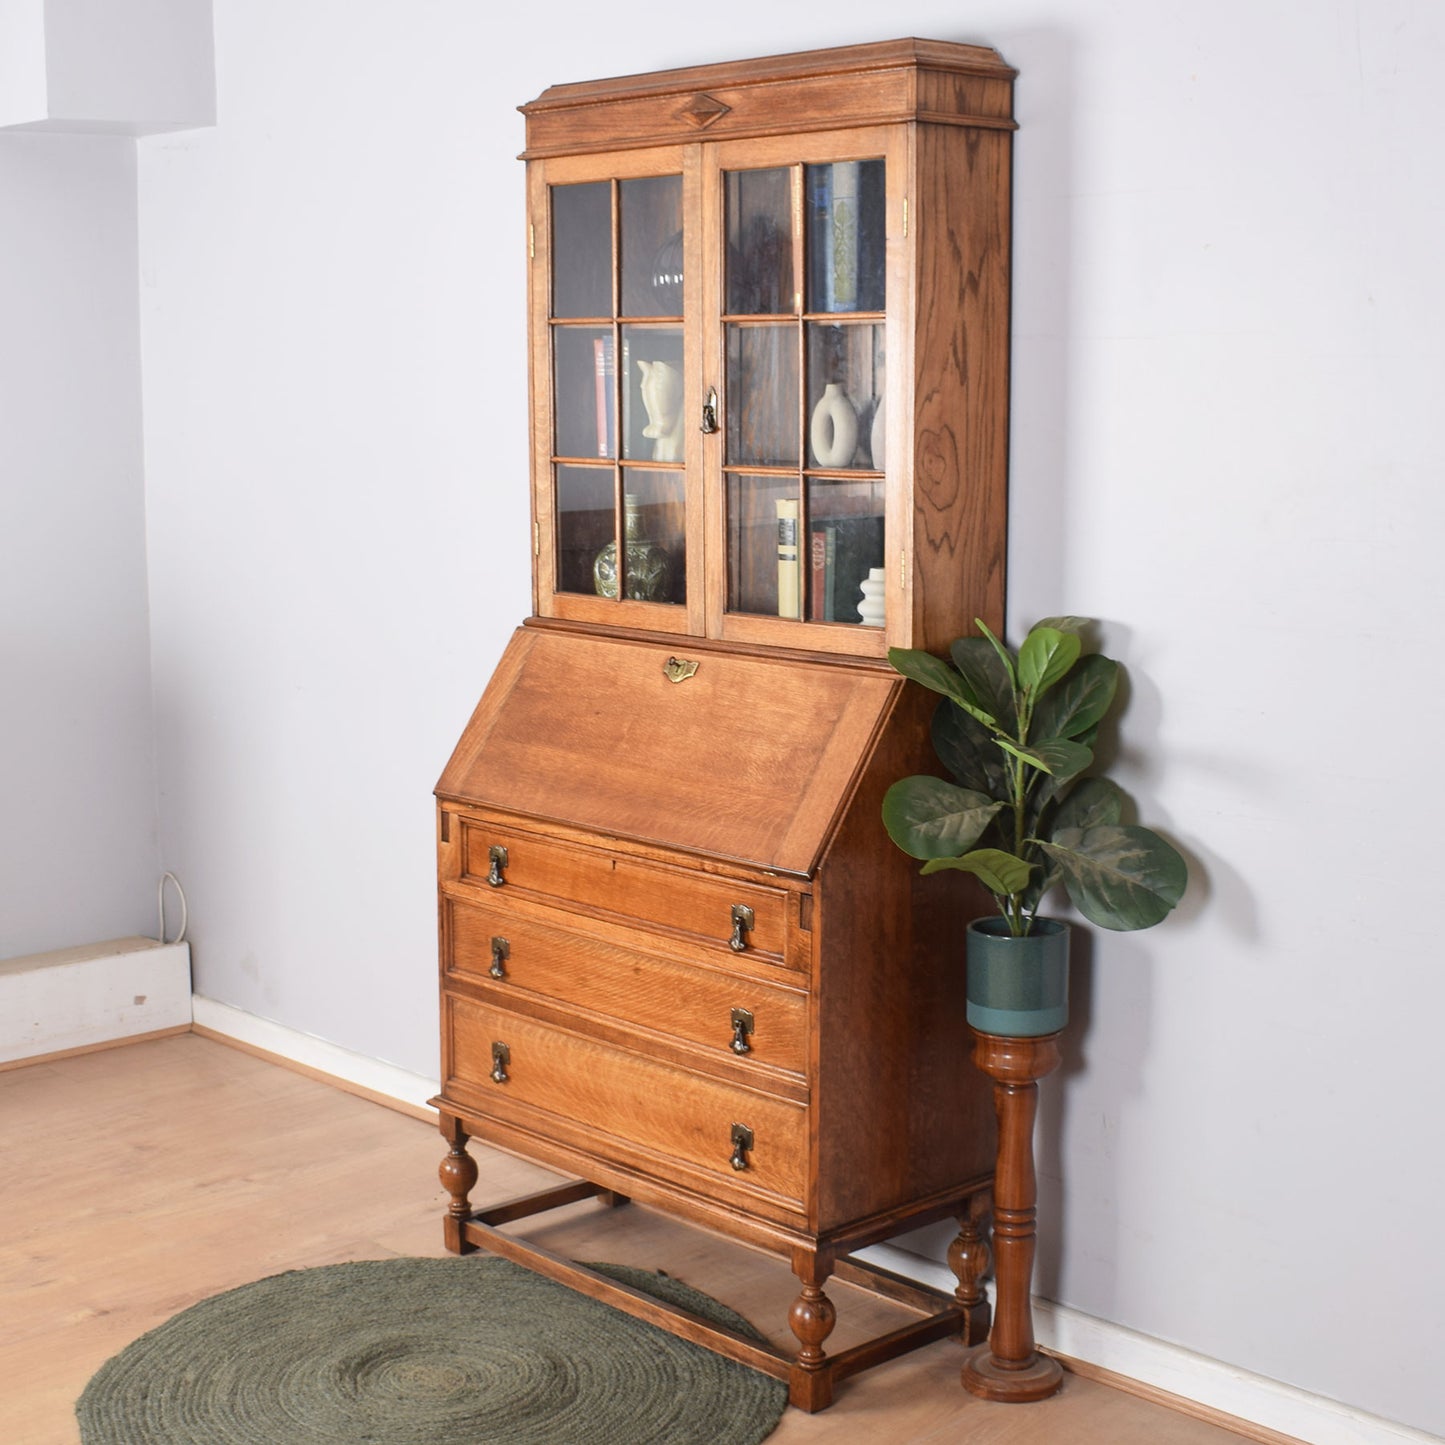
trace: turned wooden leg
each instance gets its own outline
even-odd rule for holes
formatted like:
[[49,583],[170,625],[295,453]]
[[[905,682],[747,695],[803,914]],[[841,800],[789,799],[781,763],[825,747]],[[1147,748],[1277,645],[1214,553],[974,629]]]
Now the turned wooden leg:
[[472,1253],[475,1248],[465,1237],[464,1226],[472,1213],[468,1195],[478,1179],[478,1166],[466,1149],[468,1136],[459,1121],[443,1116],[441,1126],[443,1136],[448,1140],[449,1151],[439,1166],[439,1179],[451,1198],[444,1224],[444,1244],[449,1251],[459,1254]]
[[948,1251],[948,1263],[959,1282],[954,1296],[964,1315],[960,1333],[964,1345],[978,1345],[988,1338],[991,1312],[983,1282],[991,1263],[990,1251],[984,1235],[984,1222],[991,1208],[991,1194],[987,1191],[981,1191],[969,1198],[967,1211],[959,1217],[959,1232]]
[[832,1258],[797,1249],[793,1257],[793,1270],[802,1283],[801,1293],[790,1308],[789,1324],[801,1347],[790,1372],[790,1404],[809,1412],[817,1412],[832,1403],[833,1381],[823,1343],[836,1324],[836,1309],[821,1287],[832,1272]]
[[1058,1034],[1026,1039],[1007,1038],[974,1031],[974,1061],[993,1080],[999,1137],[995,1184],[993,1241],[996,1287],[994,1321],[989,1343],[969,1352],[963,1368],[963,1384],[971,1393],[996,1401],[1031,1401],[1045,1398],[1059,1389],[1063,1374],[1057,1361],[1036,1352],[1031,1309],[1031,1280],[1035,1253],[1037,1187],[1033,1156],[1033,1133],[1037,1108],[1038,1082],[1060,1064]]

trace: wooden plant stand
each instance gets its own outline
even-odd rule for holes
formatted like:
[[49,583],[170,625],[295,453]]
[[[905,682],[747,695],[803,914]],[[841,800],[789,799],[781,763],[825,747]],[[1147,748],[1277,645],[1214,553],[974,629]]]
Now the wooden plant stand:
[[995,1184],[993,1240],[996,1285],[993,1326],[988,1342],[968,1352],[962,1372],[963,1386],[976,1396],[999,1402],[1028,1402],[1044,1399],[1058,1391],[1063,1380],[1060,1363],[1036,1350],[1031,1313],[1031,1283],[1036,1243],[1037,1185],[1033,1154],[1033,1134],[1037,1108],[1038,1082],[1060,1064],[1059,1033],[1035,1038],[1010,1038],[974,1031],[974,1061],[993,1081],[998,1127],[998,1149]]

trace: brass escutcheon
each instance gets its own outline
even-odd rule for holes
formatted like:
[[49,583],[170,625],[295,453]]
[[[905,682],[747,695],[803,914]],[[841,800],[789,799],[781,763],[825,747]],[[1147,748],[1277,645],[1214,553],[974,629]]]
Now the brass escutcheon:
[[695,661],[670,656],[664,666],[664,671],[668,680],[675,684],[680,683],[691,677],[697,672],[699,664]]
[[505,965],[510,955],[510,943],[505,937],[495,936],[491,940],[491,964],[488,971],[491,977],[499,980],[506,977],[506,969]]
[[754,913],[751,907],[735,903],[731,909],[732,932],[729,941],[730,948],[736,952],[743,952],[747,947],[747,940],[745,934],[754,928]]
[[750,1010],[735,1006],[731,1011],[730,1018],[733,1032],[730,1046],[732,1051],[740,1055],[751,1052],[749,1037],[755,1029],[754,1017]]
[[740,1123],[733,1123],[731,1127],[731,1142],[734,1148],[729,1162],[733,1169],[740,1172],[746,1170],[750,1165],[746,1154],[754,1148],[754,1137],[752,1129]]

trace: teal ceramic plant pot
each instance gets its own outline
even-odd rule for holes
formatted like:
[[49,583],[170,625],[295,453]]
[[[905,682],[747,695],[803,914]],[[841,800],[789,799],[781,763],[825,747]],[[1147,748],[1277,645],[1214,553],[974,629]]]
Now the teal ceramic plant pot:
[[1029,936],[1012,937],[1006,918],[992,917],[975,920],[967,928],[967,1021],[978,1031],[1006,1037],[1029,1038],[1060,1032],[1068,1020],[1069,925],[1054,919],[1037,919]]

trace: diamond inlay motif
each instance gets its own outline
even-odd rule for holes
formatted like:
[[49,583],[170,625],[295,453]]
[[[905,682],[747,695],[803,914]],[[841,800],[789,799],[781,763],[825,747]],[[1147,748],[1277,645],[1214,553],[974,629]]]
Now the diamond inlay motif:
[[677,113],[678,118],[686,120],[700,129],[705,128],[730,111],[730,106],[705,93],[698,93]]

